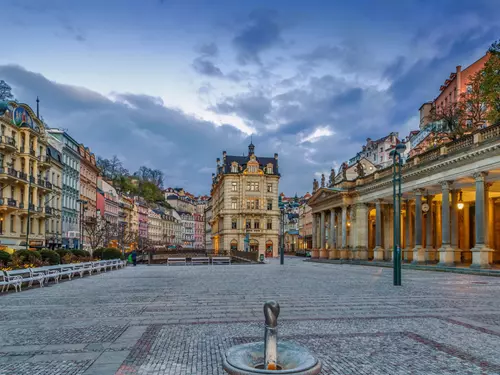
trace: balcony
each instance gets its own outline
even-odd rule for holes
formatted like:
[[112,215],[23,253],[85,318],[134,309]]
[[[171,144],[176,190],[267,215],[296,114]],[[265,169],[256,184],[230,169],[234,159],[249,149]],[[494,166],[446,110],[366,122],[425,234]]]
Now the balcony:
[[21,172],[19,172],[13,168],[8,168],[0,167],[0,180],[4,180],[8,182],[18,182],[19,174]]
[[27,154],[36,158],[36,153],[34,149],[33,148],[27,149],[23,146],[21,146],[20,149],[20,153],[23,154]]
[[127,214],[125,212],[121,211],[119,213],[120,218],[121,217],[127,217]]
[[2,136],[4,135],[0,136],[0,150],[5,153],[13,152],[17,152],[16,142],[14,141],[16,140],[11,137],[5,136]]
[[38,161],[38,167],[41,169],[46,169],[50,167],[50,159],[45,155],[41,155],[37,157]]
[[52,216],[53,212],[52,208],[48,206],[46,206],[45,209],[45,214],[48,215]]
[[17,209],[17,201],[13,199],[9,198],[0,198],[0,211],[9,212],[13,211]]

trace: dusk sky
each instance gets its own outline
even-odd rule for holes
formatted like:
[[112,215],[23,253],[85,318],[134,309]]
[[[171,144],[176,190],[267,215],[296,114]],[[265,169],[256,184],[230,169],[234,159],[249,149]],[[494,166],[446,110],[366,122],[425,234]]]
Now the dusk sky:
[[403,136],[418,126],[418,107],[438,95],[440,86],[457,65],[466,66],[481,57],[492,42],[500,37],[500,26],[497,0],[304,1],[292,0],[98,0],[0,0],[2,19],[2,46],[0,56],[0,78],[10,84],[17,99],[35,108],[36,95],[41,99],[41,114],[48,125],[66,129],[77,140],[90,147],[95,154],[104,157],[118,156],[132,172],[142,165],[164,170],[166,186],[181,186],[195,194],[208,194],[217,159],[224,151],[238,155],[247,153],[252,133],[257,156],[270,156],[278,152],[281,175],[280,189],[289,195],[311,191],[313,178],[326,174],[356,153],[369,136],[374,139],[396,130]]

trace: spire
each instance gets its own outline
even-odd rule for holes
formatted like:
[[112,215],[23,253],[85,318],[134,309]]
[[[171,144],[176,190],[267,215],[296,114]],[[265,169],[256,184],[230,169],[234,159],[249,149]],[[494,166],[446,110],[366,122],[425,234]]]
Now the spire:
[[37,118],[40,118],[39,113],[39,103],[40,101],[38,95],[36,101],[37,105],[36,112]]
[[248,145],[249,152],[249,156],[253,155],[254,154],[255,146],[253,145],[252,138],[252,134],[251,136],[251,142],[249,146]]

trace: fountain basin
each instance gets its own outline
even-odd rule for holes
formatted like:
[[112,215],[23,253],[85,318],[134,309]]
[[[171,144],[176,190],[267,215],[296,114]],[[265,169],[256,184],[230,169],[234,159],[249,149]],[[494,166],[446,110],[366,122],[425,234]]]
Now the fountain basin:
[[321,371],[321,363],[314,357],[305,348],[290,342],[278,342],[277,347],[277,364],[280,370],[273,370],[261,369],[265,361],[264,354],[264,342],[258,342],[254,343],[244,344],[230,348],[226,353],[223,363],[224,370],[229,374],[235,375],[272,374],[315,375]]

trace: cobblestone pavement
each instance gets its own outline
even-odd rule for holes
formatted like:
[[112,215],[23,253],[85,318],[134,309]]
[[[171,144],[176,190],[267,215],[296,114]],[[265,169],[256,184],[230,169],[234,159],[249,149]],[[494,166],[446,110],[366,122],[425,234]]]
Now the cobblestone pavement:
[[392,287],[392,269],[362,266],[307,263],[297,258],[287,258],[284,268],[275,261],[265,265],[198,266],[137,266],[49,286],[0,296],[0,375],[147,375],[174,374],[203,375],[222,374],[222,354],[231,346],[263,339],[263,303],[270,298],[280,302],[279,339],[293,341],[310,349],[323,363],[323,374],[500,374],[500,278],[424,271],[403,270],[403,287]]

